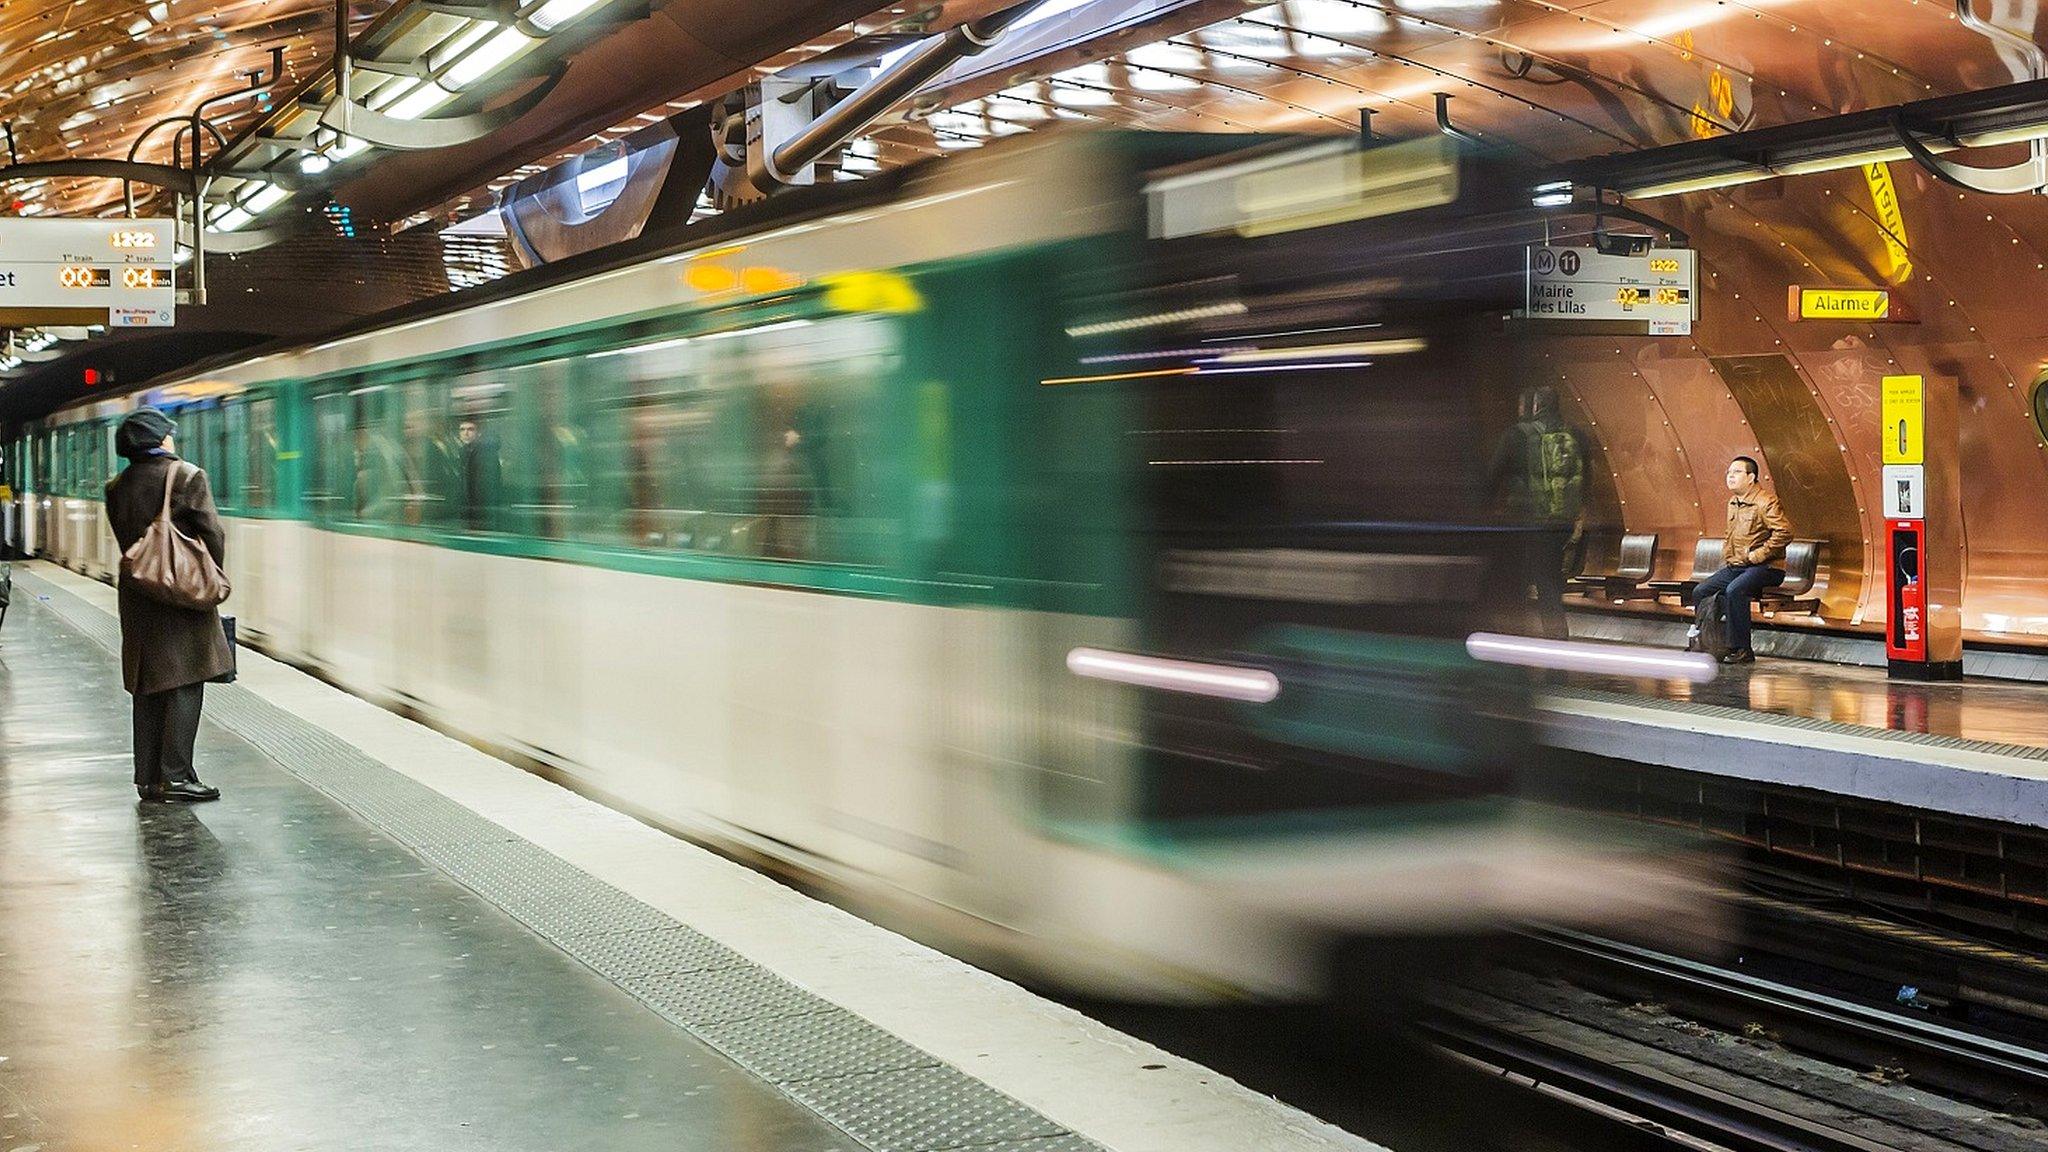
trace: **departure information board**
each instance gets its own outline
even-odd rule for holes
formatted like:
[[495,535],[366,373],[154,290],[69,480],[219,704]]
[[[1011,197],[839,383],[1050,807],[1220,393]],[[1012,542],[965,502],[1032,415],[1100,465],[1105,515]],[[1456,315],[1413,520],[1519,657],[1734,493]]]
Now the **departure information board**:
[[1528,249],[1526,315],[1532,318],[1580,321],[1644,321],[1650,335],[1682,335],[1690,333],[1697,303],[1694,251],[1680,248],[1650,249],[1639,255],[1610,255],[1593,248],[1539,246]]
[[105,309],[110,327],[169,326],[175,322],[175,224],[172,220],[0,218],[0,309]]

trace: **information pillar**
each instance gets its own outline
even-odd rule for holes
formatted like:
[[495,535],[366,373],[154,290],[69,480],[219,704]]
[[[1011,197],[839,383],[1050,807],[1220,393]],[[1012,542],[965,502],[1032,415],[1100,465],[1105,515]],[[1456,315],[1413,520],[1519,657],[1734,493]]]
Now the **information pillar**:
[[1958,679],[1962,676],[1961,599],[1963,568],[1962,524],[1957,429],[1957,389],[1954,381],[1913,375],[1885,377],[1882,382],[1882,500],[1885,512],[1885,555],[1887,563],[1887,651],[1889,676],[1905,679]]

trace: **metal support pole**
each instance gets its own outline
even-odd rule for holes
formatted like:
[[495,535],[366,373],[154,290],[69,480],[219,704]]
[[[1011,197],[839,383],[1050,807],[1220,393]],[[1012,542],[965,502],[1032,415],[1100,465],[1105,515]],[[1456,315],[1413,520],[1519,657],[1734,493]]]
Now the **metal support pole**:
[[780,183],[791,183],[793,175],[838,148],[959,60],[980,54],[996,43],[1008,28],[1040,6],[1041,0],[1030,0],[1002,12],[956,28],[919,46],[911,54],[833,107],[787,141],[766,153],[768,174]]
[[195,306],[207,304],[207,282],[205,252],[206,223],[205,218],[206,196],[211,180],[200,176],[193,201],[193,282],[192,302]]
[[335,22],[333,62],[336,107],[340,124],[339,131],[347,134],[350,110],[353,105],[351,92],[349,58],[350,44],[348,21],[348,0],[335,0]]

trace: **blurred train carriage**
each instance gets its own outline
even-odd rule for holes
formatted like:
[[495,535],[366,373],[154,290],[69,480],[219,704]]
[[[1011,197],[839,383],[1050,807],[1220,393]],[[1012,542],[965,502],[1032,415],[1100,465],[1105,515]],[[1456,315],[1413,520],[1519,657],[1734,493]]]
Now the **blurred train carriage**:
[[1482,513],[1483,409],[1514,386],[1482,340],[1514,292],[1521,248],[1493,230],[1514,185],[1447,139],[1364,152],[1344,144],[1053,133],[724,218],[611,255],[524,273],[356,329],[56,414],[13,453],[27,547],[99,577],[116,561],[97,504],[112,423],[138,400],[177,410],[181,450],[210,471],[227,517],[242,629],[268,652],[542,767],[606,801],[681,833],[779,862],[937,940],[1078,985],[1142,995],[1312,995],[1325,989],[1335,946],[1367,937],[1480,934],[1525,914],[1598,924],[1658,913],[1689,875],[1685,863],[1531,817],[1512,798],[1512,769],[1526,747],[1525,685],[1467,660],[1462,638],[1505,619],[1518,546]]

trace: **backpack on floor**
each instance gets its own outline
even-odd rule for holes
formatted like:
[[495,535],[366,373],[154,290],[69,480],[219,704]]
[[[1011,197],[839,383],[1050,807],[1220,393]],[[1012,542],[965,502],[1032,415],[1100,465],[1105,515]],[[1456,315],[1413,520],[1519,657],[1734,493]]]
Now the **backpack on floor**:
[[1702,598],[1698,603],[1695,620],[1699,630],[1697,641],[1698,650],[1705,652],[1718,660],[1729,652],[1723,596],[1717,592]]

